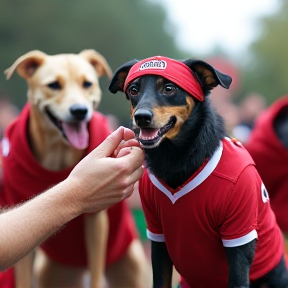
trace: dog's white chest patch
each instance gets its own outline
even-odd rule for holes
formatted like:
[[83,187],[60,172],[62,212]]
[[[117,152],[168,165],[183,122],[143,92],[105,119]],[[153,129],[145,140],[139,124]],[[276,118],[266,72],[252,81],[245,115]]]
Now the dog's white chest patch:
[[3,138],[1,142],[2,154],[5,158],[6,157],[9,155],[10,147],[10,143],[8,139],[9,138]]

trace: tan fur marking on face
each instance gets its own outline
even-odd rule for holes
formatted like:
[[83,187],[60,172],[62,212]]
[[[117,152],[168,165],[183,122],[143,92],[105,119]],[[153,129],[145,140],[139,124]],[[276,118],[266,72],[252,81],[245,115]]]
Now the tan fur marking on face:
[[[172,129],[168,131],[165,137],[172,139],[178,134],[184,122],[187,120],[191,113],[195,105],[195,103],[192,97],[190,96],[186,96],[187,105],[183,106],[178,106],[170,107],[172,106],[160,107],[154,108],[153,111],[154,114],[153,121],[154,126],[159,128],[162,127],[168,123],[171,117],[172,116],[176,116],[177,120],[175,125]],[[131,113],[135,112],[132,109]]]
[[156,84],[157,90],[161,90],[162,89],[164,85],[166,80],[163,78],[161,77],[156,80]]
[[192,97],[191,96],[187,96],[186,98],[187,104],[185,107],[186,108],[178,107],[177,112],[175,115],[177,117],[177,121],[174,127],[170,130],[168,132],[165,136],[166,137],[169,139],[172,139],[177,136],[183,124],[189,117],[195,105],[195,103]]
[[134,109],[132,105],[130,105],[130,115],[134,115]]

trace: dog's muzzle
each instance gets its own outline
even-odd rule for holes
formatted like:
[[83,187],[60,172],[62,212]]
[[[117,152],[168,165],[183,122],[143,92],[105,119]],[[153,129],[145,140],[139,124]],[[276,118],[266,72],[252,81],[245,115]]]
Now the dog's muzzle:
[[137,110],[134,115],[134,119],[136,124],[140,129],[140,132],[138,136],[138,139],[142,148],[153,148],[157,147],[161,143],[164,138],[165,134],[172,128],[174,127],[177,120],[176,116],[171,116],[168,122],[163,126],[159,128],[160,127],[155,127],[153,123],[153,119],[154,115],[152,110],[146,109],[140,108],[142,109]]

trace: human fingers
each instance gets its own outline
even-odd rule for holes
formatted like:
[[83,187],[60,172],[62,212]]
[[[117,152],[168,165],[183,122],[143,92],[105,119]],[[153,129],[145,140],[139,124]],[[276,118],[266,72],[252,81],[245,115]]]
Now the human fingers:
[[139,181],[143,174],[144,170],[143,166],[141,166],[132,173],[131,173],[127,179],[127,188],[123,190],[123,198],[121,199],[125,199],[131,196],[133,192],[137,191],[138,189],[138,181]]
[[132,148],[133,147],[126,147],[121,149],[116,153],[115,151],[114,156],[117,158],[122,157],[130,153]]
[[133,183],[133,185],[142,177],[144,170],[143,165],[142,165],[139,167],[130,174],[127,180],[127,181],[129,185],[129,181],[131,182],[131,186]]
[[135,134],[134,133],[131,129],[127,128],[124,127],[124,136],[123,138],[125,141],[135,138]]
[[131,169],[131,171],[133,171],[142,165],[144,161],[144,152],[141,148],[137,147],[125,147],[119,151],[117,158],[120,162],[122,162],[123,167],[127,167]]
[[135,147],[140,147],[140,146],[139,142],[135,139],[131,139],[127,141],[122,141],[119,145],[115,150],[114,153],[114,157],[119,157],[118,152],[119,154],[119,151],[126,147],[131,148],[134,146]]
[[91,153],[93,156],[97,156],[97,158],[108,157],[112,155],[115,150],[120,144],[124,139],[124,130],[126,129],[128,129],[121,126],[120,127],[109,135],[98,147],[94,149]]

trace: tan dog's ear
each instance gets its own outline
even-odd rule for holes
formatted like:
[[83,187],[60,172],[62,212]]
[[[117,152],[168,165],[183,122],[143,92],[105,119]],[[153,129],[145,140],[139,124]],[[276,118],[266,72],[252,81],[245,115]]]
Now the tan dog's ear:
[[105,58],[99,53],[92,49],[88,49],[80,52],[79,55],[91,63],[91,64],[95,69],[99,77],[103,76],[104,72],[108,77],[110,80],[112,76],[112,71]]
[[16,69],[20,76],[27,80],[32,77],[38,67],[43,64],[45,57],[48,55],[43,52],[36,50],[27,53],[18,58],[10,68],[6,69],[4,73],[6,74],[6,79],[9,79]]

